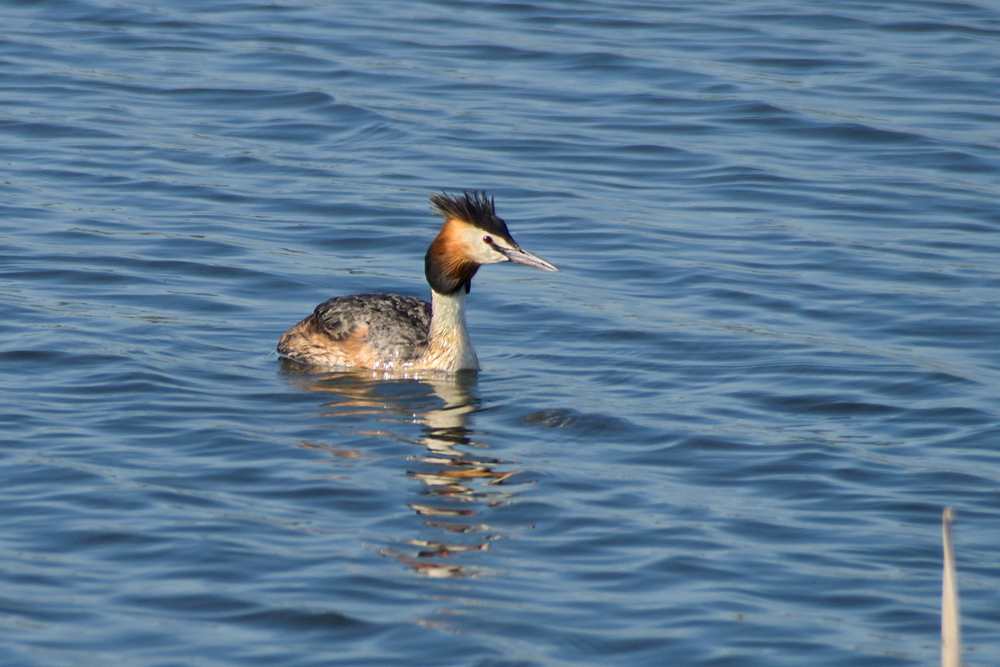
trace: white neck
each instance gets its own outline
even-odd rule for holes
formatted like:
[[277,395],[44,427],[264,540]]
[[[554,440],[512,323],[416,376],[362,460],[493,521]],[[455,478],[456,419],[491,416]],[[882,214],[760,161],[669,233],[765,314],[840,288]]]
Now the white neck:
[[465,302],[466,294],[464,289],[460,289],[454,294],[449,296],[441,295],[432,289],[432,317],[430,325],[430,341],[428,349],[424,356],[425,367],[452,372],[462,370],[478,370],[479,366],[477,357],[468,334],[465,315]]

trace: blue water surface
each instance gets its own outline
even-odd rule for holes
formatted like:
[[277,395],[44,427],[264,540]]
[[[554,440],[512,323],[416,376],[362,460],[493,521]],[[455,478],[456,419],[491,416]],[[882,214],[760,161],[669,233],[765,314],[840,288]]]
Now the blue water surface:
[[[7,665],[366,665],[507,666],[562,665],[917,666],[938,660],[942,508],[954,506],[966,664],[994,665],[1000,645],[1000,9],[986,2],[574,2],[486,3],[462,1],[309,2],[57,0],[7,3],[0,12],[0,208],[0,402],[0,663]],[[560,267],[560,274],[493,265],[478,272],[469,300],[469,326],[484,370],[476,377],[405,379],[284,367],[273,351],[279,334],[334,294],[386,290],[426,297],[422,257],[437,228],[429,194],[489,190],[518,242]]]

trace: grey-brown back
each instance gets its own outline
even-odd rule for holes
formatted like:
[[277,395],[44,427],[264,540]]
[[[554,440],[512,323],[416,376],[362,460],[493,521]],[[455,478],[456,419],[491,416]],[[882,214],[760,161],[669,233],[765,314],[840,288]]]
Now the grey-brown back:
[[333,298],[317,306],[314,312],[320,325],[334,340],[346,340],[363,327],[369,329],[364,341],[386,357],[405,362],[415,360],[423,354],[428,345],[431,315],[431,304],[418,298],[386,293],[348,295]]

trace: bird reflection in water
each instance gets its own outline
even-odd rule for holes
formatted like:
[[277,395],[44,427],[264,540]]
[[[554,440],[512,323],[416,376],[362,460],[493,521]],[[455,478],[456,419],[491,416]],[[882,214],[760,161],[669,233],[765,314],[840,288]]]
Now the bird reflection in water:
[[[485,509],[504,504],[511,495],[507,481],[520,471],[510,469],[511,463],[485,455],[491,446],[475,437],[483,435],[467,429],[470,415],[479,409],[474,394],[476,373],[442,374],[424,372],[403,377],[377,371],[326,372],[285,359],[281,369],[297,387],[329,396],[323,415],[342,419],[373,418],[381,425],[395,423],[420,423],[423,428],[422,437],[414,439],[402,434],[403,429],[380,428],[354,432],[422,446],[424,450],[410,457],[419,469],[408,471],[407,476],[423,483],[419,499],[407,504],[434,532],[433,539],[404,539],[398,543],[412,548],[386,548],[380,553],[394,557],[423,576],[436,577],[476,576],[482,572],[451,560],[464,553],[488,550],[491,542],[501,537],[481,518]],[[324,450],[335,456],[360,456],[359,452],[303,442],[304,447]]]

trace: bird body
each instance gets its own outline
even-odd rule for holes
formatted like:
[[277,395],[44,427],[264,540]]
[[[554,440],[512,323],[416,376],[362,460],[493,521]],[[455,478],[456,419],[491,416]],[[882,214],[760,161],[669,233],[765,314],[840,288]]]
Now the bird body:
[[460,196],[436,195],[430,201],[444,218],[444,224],[425,255],[425,275],[432,291],[432,302],[394,294],[361,294],[336,297],[317,306],[313,313],[287,331],[280,339],[277,350],[280,355],[308,365],[383,370],[433,370],[451,372],[479,369],[478,360],[467,331],[465,305],[472,278],[483,263],[514,262],[549,271],[557,271],[556,267],[519,247],[510,235],[503,220],[496,216],[493,200],[482,193],[466,193]]

